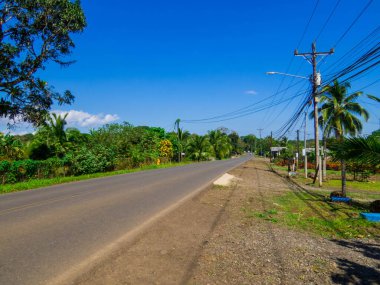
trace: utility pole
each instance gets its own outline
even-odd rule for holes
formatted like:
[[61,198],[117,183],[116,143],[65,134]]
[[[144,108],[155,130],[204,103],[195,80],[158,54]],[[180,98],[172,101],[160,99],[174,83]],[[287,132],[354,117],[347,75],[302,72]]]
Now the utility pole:
[[298,56],[303,56],[308,62],[312,64],[313,69],[312,78],[312,93],[313,97],[314,117],[314,124],[315,146],[315,171],[316,169],[315,175],[318,175],[319,186],[322,186],[322,179],[320,163],[319,144],[319,136],[318,113],[318,103],[319,99],[318,95],[318,88],[321,84],[321,75],[317,71],[317,57],[321,55],[326,56],[334,53],[334,49],[332,49],[328,52],[316,52],[316,44],[314,41],[312,44],[312,52],[304,53],[299,53],[296,49],[293,55]]
[[262,137],[262,133],[263,129],[261,128],[256,130],[260,131],[259,132],[260,140],[260,154],[262,157],[262,139],[261,141]]
[[296,167],[297,171],[299,167],[299,161],[300,151],[299,136],[300,131],[298,129],[297,132],[297,146],[296,161]]
[[307,113],[305,110],[305,118],[304,135],[304,152],[305,150],[304,157],[304,164],[305,174],[305,178],[308,178],[308,174],[307,159],[307,149],[306,151],[307,145]]
[[272,150],[271,149],[273,145],[272,146],[273,141],[272,143],[273,138],[273,134],[271,130],[270,137],[270,162],[272,162]]

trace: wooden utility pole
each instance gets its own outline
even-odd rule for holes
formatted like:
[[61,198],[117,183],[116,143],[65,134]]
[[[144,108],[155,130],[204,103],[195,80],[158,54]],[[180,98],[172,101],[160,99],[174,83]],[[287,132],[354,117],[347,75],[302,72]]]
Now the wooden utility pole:
[[263,129],[261,128],[256,130],[260,131],[259,132],[260,140],[260,156],[262,156],[262,139],[261,141],[262,137],[262,133]]
[[308,174],[307,159],[307,149],[306,151],[307,145],[307,113],[305,110],[305,118],[304,135],[304,152],[305,150],[304,157],[304,164],[305,174],[305,178],[308,178]]
[[297,147],[296,162],[296,167],[297,171],[299,167],[299,161],[300,151],[299,136],[300,131],[298,129],[297,132]]
[[298,56],[302,56],[312,65],[313,69],[312,78],[311,77],[312,85],[313,104],[314,110],[314,124],[315,146],[315,175],[318,176],[319,186],[322,186],[322,179],[320,163],[319,142],[319,136],[318,113],[318,103],[319,99],[318,88],[321,84],[321,75],[317,71],[317,57],[321,55],[326,56],[334,53],[334,50],[332,49],[328,52],[316,52],[316,44],[314,41],[312,44],[312,52],[304,53],[299,53],[296,49],[293,55]]
[[273,145],[273,135],[271,130],[270,137],[270,162],[272,162],[272,150],[271,149]]

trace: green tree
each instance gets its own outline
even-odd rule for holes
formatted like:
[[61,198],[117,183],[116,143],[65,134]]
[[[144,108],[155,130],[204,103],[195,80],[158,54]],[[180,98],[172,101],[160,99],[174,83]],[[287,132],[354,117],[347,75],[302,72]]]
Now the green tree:
[[65,132],[66,134],[67,142],[71,144],[73,147],[83,145],[87,143],[89,139],[89,135],[84,133],[82,133],[76,128],[67,128]]
[[370,164],[376,167],[380,166],[380,136],[371,135],[367,137],[354,137],[346,139],[343,143],[336,144],[333,148],[335,152],[335,158],[340,159],[361,163]]
[[62,116],[54,113],[53,113],[47,118],[47,122],[45,126],[49,132],[52,137],[61,145],[63,145],[67,140],[65,129],[65,126],[67,123],[66,119],[68,115],[68,113]]
[[232,153],[236,155],[238,154],[242,154],[243,153],[244,145],[243,141],[242,141],[237,132],[233,131],[227,136],[231,139],[230,140],[232,145]]
[[201,136],[194,134],[190,139],[187,148],[187,152],[189,153],[189,157],[192,159],[196,160],[199,162],[201,160],[206,160],[210,157],[211,153],[211,147],[208,136]]
[[243,135],[242,139],[245,144],[245,149],[246,151],[255,152],[256,150],[255,148],[257,143],[257,139],[255,135],[251,134],[248,135],[244,136]]
[[[348,82],[340,84],[336,79],[333,84],[324,88],[321,95],[320,100],[321,107],[319,109],[320,114],[321,114],[319,119],[323,124],[324,133],[328,136],[329,134],[334,133],[337,140],[341,144],[344,140],[344,135],[347,134],[354,136],[361,132],[363,127],[360,117],[367,121],[369,117],[368,111],[361,106],[357,101],[359,97],[363,95],[363,92],[356,92],[349,95],[348,90],[351,86]],[[346,169],[345,160],[342,158],[341,163],[342,195],[346,196]],[[377,100],[377,97],[371,96],[367,96],[371,99]]]
[[4,135],[0,132],[0,160],[18,160],[23,158],[24,157],[23,146],[20,140],[15,138],[14,136],[8,134]]
[[180,129],[180,119],[177,119],[175,122],[174,127],[176,130],[177,137],[178,153],[177,152],[178,161],[179,163],[182,159],[182,154],[184,149],[186,149],[186,142],[189,137],[190,137],[190,133],[188,131],[184,131],[181,127]]
[[37,76],[38,71],[44,69],[49,62],[55,62],[65,67],[73,62],[65,61],[65,56],[69,55],[75,46],[70,34],[82,32],[86,24],[85,17],[80,5],[80,1],[60,0],[2,0],[0,6],[0,117],[7,117],[13,119],[20,117],[25,121],[38,125],[42,123],[48,111],[53,103],[64,104],[70,104],[74,98],[70,91],[66,91],[62,94],[55,92],[53,88]]
[[209,141],[213,150],[216,159],[221,159],[229,157],[232,150],[232,147],[230,138],[224,133],[220,130],[213,130],[208,132]]

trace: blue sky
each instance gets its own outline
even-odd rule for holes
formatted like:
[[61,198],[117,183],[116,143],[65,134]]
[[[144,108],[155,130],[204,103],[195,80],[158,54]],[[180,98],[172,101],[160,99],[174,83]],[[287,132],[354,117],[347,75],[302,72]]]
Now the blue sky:
[[[293,57],[293,52],[299,43],[299,52],[309,51],[313,39],[317,36],[336,2],[331,0],[320,0],[309,26],[301,42],[301,37],[317,1],[156,1],[117,1],[81,0],[87,18],[88,26],[82,34],[75,36],[76,47],[71,58],[78,61],[67,69],[51,64],[43,74],[44,78],[59,91],[69,89],[77,96],[74,105],[52,109],[84,111],[95,124],[77,124],[83,132],[104,122],[119,122],[126,121],[136,125],[160,126],[171,130],[176,119],[197,119],[210,117],[233,111],[266,98],[298,81],[288,77],[284,78],[278,75],[269,76],[264,73],[270,71],[285,72],[290,63],[289,73],[309,76],[312,68],[302,57]],[[222,126],[235,130],[241,134],[258,133],[257,129],[264,128],[263,136],[277,130],[292,114],[301,97],[297,97],[292,101],[252,115],[233,120],[207,124],[183,124],[184,128],[192,132],[204,133],[208,130]],[[357,1],[341,0],[335,13],[318,39],[317,46],[318,50],[329,50],[368,1]],[[335,54],[326,59],[320,66],[323,78],[324,70],[379,25],[380,1],[375,0],[335,49]],[[379,127],[380,107],[371,105],[364,99],[365,106],[371,113],[371,120],[365,124],[364,133],[369,133]],[[352,82],[352,91],[362,88],[379,78],[379,68],[362,78]],[[300,90],[307,90],[308,82],[301,80],[298,85],[276,98],[289,98]],[[380,96],[380,82],[363,91]],[[288,135],[294,137],[294,130]]]

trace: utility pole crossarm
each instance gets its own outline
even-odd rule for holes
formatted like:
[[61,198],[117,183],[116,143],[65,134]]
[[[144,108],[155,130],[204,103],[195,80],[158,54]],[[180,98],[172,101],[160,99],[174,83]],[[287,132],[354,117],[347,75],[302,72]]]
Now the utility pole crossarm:
[[335,52],[334,49],[329,50],[331,51],[325,52],[315,52],[299,53],[298,50],[295,50],[294,53],[295,56],[305,56],[322,55],[329,55],[334,53]]

